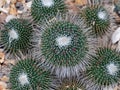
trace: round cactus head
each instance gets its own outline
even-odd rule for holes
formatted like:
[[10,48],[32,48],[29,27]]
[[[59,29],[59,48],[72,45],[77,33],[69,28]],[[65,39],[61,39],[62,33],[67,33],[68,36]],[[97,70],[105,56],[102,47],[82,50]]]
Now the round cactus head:
[[54,23],[52,26],[52,27],[47,28],[42,35],[41,42],[42,46],[41,44],[42,50],[42,54],[45,56],[46,60],[55,65],[64,66],[74,66],[84,58],[88,50],[87,43],[87,39],[86,37],[80,29],[79,26],[73,24],[69,22],[57,22],[59,23]]
[[110,26],[110,19],[109,14],[106,9],[102,6],[98,5],[92,5],[87,7],[83,10],[82,15],[85,20],[87,24],[88,25],[92,27],[92,33],[96,35],[98,38],[100,36],[101,38],[103,34],[104,35],[108,30]]
[[[93,52],[94,50],[93,45],[94,47],[93,43],[95,40],[90,36],[88,32],[89,32],[87,27],[83,27],[86,25],[83,22],[83,20],[77,17],[71,17],[66,15],[66,20],[64,17],[56,18],[56,20],[50,23],[47,27],[43,27],[44,29],[40,38],[41,43],[40,44],[38,47],[40,47],[40,50],[44,59],[43,61],[51,67],[54,67],[51,69],[59,69],[55,71],[57,72],[56,73],[61,76],[64,76],[65,74],[66,73],[67,75],[71,75],[70,72],[71,72],[73,76],[73,74],[70,69],[79,69],[79,67],[80,65],[82,70],[84,68],[83,66],[87,63],[86,61],[89,55],[87,54]],[[79,70],[72,70],[77,72]],[[61,70],[63,71],[58,71]],[[91,41],[92,39],[92,43]],[[39,52],[38,53],[39,55]],[[71,68],[72,67],[74,68]],[[60,69],[61,68],[63,69]],[[65,70],[65,73],[64,72]],[[58,74],[59,73],[61,74]]]
[[93,82],[97,85],[101,87],[112,86],[119,82],[120,74],[120,55],[115,51],[108,48],[99,48],[97,51],[96,56],[94,56],[92,57],[90,62],[91,64],[89,68],[87,69],[86,73],[87,77],[92,77],[91,80],[92,78],[92,82]]
[[32,4],[31,10],[31,14],[33,18],[36,22],[43,22],[41,21],[48,19],[46,20],[50,20],[56,16],[58,12],[63,13],[65,12],[67,7],[66,6],[64,2],[64,0],[34,0]]
[[[12,89],[13,90],[49,90],[50,88],[50,87],[52,80],[50,76],[50,73],[49,72],[44,70],[43,68],[39,68],[36,61],[34,60],[28,59],[24,59],[26,60],[22,60],[20,61],[14,66],[13,67],[10,74],[10,81]],[[39,88],[41,89],[36,89]]]
[[8,52],[12,54],[14,53],[16,54],[20,51],[24,52],[28,50],[28,49],[32,47],[31,43],[32,35],[32,31],[33,33],[32,28],[31,22],[30,24],[28,20],[20,19],[13,19],[11,20],[5,25],[3,30],[1,30],[0,39],[1,47],[3,47],[5,52]]

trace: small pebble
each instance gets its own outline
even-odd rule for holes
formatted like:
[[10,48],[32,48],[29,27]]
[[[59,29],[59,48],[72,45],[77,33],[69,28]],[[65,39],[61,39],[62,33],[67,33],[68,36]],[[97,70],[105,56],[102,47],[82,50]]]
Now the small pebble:
[[32,2],[33,1],[26,3],[26,6],[29,8],[31,8]]
[[118,27],[114,32],[112,35],[111,40],[113,44],[117,43],[120,39],[120,27]]
[[25,0],[26,3],[30,2],[32,0]]
[[7,88],[7,84],[4,82],[0,81],[0,90],[5,90]]
[[24,8],[23,4],[21,2],[17,2],[16,4],[16,8],[19,10],[23,10]]

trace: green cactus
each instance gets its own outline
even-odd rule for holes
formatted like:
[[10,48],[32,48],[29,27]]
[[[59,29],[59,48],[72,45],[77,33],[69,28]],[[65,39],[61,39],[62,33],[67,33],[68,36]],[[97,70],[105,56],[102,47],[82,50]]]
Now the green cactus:
[[91,60],[90,62],[90,66],[91,67],[87,68],[86,73],[87,77],[91,77],[89,79],[93,80],[92,81],[91,83],[93,83],[93,82],[100,87],[104,86],[105,87],[113,86],[114,85],[119,82],[120,74],[120,57],[119,53],[118,53],[114,50],[107,48],[99,48],[96,53],[96,56],[92,56],[90,60]]
[[[38,63],[34,60],[30,59],[27,59],[19,61],[15,66],[14,65],[10,73],[10,81],[12,88],[12,90],[49,90],[50,88],[50,87],[52,80],[50,76],[50,73],[49,72],[44,70],[43,68],[39,68],[38,65]],[[36,89],[39,87],[41,89]]]
[[19,51],[25,52],[31,48],[32,48],[32,44],[30,43],[32,43],[31,38],[32,40],[33,30],[32,32],[32,27],[31,22],[30,24],[28,20],[20,19],[13,19],[11,20],[7,23],[5,25],[3,30],[1,30],[0,39],[0,46],[3,47],[4,51],[5,52],[13,54],[15,54],[19,53]]
[[58,12],[63,13],[65,13],[67,9],[66,4],[65,6],[64,0],[34,0],[32,4],[31,10],[31,14],[33,18],[36,22],[38,22],[42,23],[42,21],[45,22],[43,21],[50,20],[57,15]]
[[[42,36],[39,38],[41,42],[39,46],[37,47],[40,47],[40,52],[37,53],[37,56],[41,54],[42,54],[43,57],[45,62],[42,64],[48,64],[48,65],[51,69],[53,71],[55,70],[57,75],[59,75],[63,77],[67,75],[68,76],[73,75],[77,73],[79,69],[84,70],[87,63],[88,58],[90,53],[94,52],[95,48],[95,43],[96,41],[90,36],[89,32],[89,28],[86,27],[84,23],[83,19],[76,17],[74,17],[74,18],[68,15],[69,16],[63,15],[66,17],[56,18],[56,20],[52,22],[46,27],[42,28],[43,29]],[[65,20],[67,19],[68,16],[69,20]],[[75,72],[75,73],[72,72],[76,71]],[[93,44],[94,41],[94,46]],[[64,20],[61,20],[62,19]],[[72,21],[69,21],[70,20]],[[41,35],[41,32],[40,33]],[[71,70],[72,69],[74,70]]]
[[80,29],[79,26],[77,26],[71,23],[67,22],[57,22],[59,23],[54,23],[52,27],[47,28],[44,32],[42,36],[41,44],[42,50],[42,54],[45,56],[46,60],[55,65],[64,66],[73,66],[77,64],[78,64],[78,62],[82,60],[86,54],[88,50],[87,44],[87,40],[86,37]]
[[88,26],[92,27],[92,34],[95,34],[98,38],[100,36],[101,37],[105,34],[107,34],[105,33],[109,30],[110,24],[110,19],[109,14],[106,9],[102,6],[98,5],[90,5],[92,6],[88,6],[83,10],[82,15],[82,16],[85,20]]

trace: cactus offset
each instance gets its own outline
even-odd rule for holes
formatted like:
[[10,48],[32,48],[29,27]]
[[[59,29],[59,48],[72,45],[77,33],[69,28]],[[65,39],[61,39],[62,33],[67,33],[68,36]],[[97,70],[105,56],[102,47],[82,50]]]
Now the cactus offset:
[[50,87],[52,80],[52,79],[50,75],[50,72],[46,71],[42,68],[38,67],[38,63],[34,60],[30,59],[26,59],[24,60],[19,61],[14,67],[13,65],[13,67],[10,74],[10,81],[12,88],[12,90],[28,90],[32,89],[33,90],[37,90],[38,86],[40,89],[41,90],[49,90],[51,86]]
[[66,5],[65,4],[64,0],[34,0],[32,4],[31,10],[31,14],[33,18],[34,21],[42,23],[40,22],[42,22],[46,20],[50,20],[56,16],[58,12],[63,13],[65,13],[67,9]]
[[91,63],[89,68],[87,69],[86,73],[87,77],[93,77],[91,78],[92,82],[93,82],[97,85],[101,87],[103,86],[106,87],[113,86],[117,83],[119,82],[120,74],[120,57],[119,53],[118,53],[114,50],[112,50],[108,48],[99,48],[97,51],[96,56],[93,56],[91,59],[90,63]]
[[105,34],[107,34],[105,33],[109,30],[110,26],[110,19],[109,14],[106,9],[102,6],[98,5],[92,5],[87,7],[83,10],[82,15],[85,20],[87,24],[87,25],[92,27],[92,33],[96,35],[98,38],[100,36],[101,37]]

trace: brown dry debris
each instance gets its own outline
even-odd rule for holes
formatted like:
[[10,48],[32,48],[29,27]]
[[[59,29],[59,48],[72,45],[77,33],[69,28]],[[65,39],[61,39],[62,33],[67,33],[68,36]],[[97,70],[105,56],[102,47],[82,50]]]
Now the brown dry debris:
[[0,82],[0,90],[6,90],[7,86],[7,84],[5,82],[1,81]]
[[85,5],[87,4],[87,0],[75,0],[75,4],[78,5],[82,5],[80,6]]
[[15,4],[11,4],[10,7],[9,14],[13,15],[17,15],[17,10],[15,6]]
[[3,63],[5,59],[5,54],[1,52],[0,53],[0,63]]
[[9,81],[9,77],[8,77],[4,75],[1,79],[0,77],[0,80],[4,82],[8,82]]

